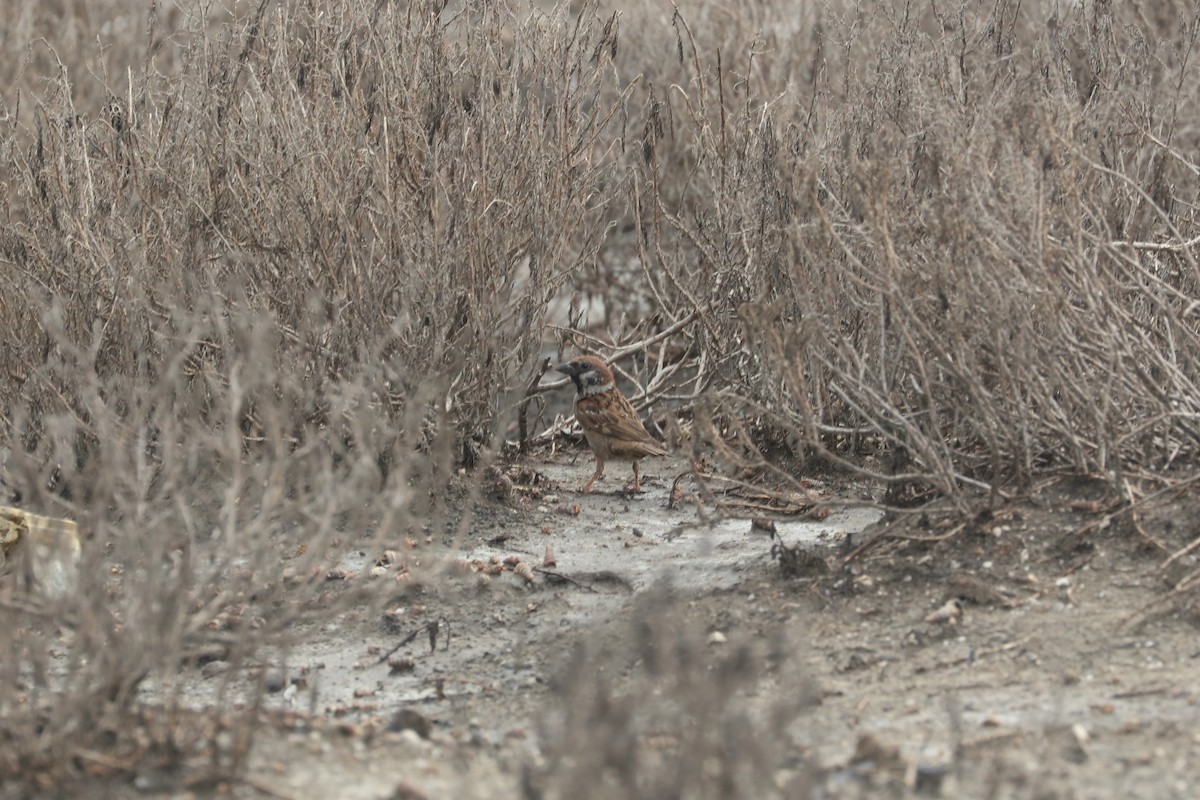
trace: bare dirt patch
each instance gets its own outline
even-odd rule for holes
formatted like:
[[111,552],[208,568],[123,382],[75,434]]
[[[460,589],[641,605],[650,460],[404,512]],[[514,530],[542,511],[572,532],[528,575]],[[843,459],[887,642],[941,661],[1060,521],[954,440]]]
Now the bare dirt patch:
[[[778,521],[779,537],[827,565],[809,577],[785,578],[767,537],[745,518],[698,525],[696,508],[666,509],[669,463],[658,464],[643,495],[577,495],[570,489],[590,466],[531,462],[542,478],[542,496],[522,505],[486,505],[464,541],[421,545],[431,561],[519,555],[539,569],[548,543],[557,563],[528,582],[510,570],[491,576],[469,571],[398,593],[384,619],[354,612],[295,632],[295,645],[265,667],[300,678],[295,687],[268,696],[245,782],[225,787],[237,797],[555,797],[590,779],[593,796],[652,796],[692,762],[688,752],[715,737],[716,749],[759,774],[732,778],[727,764],[692,789],[711,797],[721,777],[773,797],[821,787],[828,797],[897,796],[1113,797],[1192,797],[1197,785],[1195,618],[1177,608],[1156,616],[1147,605],[1165,590],[1160,553],[1140,532],[1162,544],[1181,543],[1190,502],[1179,500],[1140,515],[1137,529],[1120,513],[1105,522],[1106,505],[1087,502],[1093,483],[1057,484],[968,519],[931,509],[880,521],[863,533],[847,536],[878,512],[845,507],[821,522]],[[179,675],[194,703],[211,702],[215,684],[230,677],[209,664]],[[128,796],[173,796],[181,787],[149,774],[136,780]],[[953,598],[962,605],[958,623],[926,621]],[[855,489],[826,484],[825,497],[835,507]],[[750,727],[736,740],[723,728],[744,713]],[[244,692],[263,672],[249,668],[232,679]],[[405,666],[390,668],[385,655],[413,631],[420,634],[391,655]],[[424,627],[440,623],[435,650]]]

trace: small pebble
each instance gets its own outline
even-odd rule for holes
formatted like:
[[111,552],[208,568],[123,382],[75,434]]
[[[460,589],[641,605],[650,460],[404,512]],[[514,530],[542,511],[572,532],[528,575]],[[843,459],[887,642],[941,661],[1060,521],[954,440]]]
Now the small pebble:
[[713,631],[709,635],[707,640],[709,644],[721,644],[726,642],[726,638],[725,634],[719,631]]
[[264,675],[264,683],[266,690],[270,693],[276,693],[282,691],[287,685],[287,677],[284,671],[279,669],[271,669]]

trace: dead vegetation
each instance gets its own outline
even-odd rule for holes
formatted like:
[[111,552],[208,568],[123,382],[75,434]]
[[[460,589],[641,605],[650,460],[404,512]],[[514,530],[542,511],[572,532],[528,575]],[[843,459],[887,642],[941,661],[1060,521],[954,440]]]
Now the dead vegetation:
[[[652,176],[680,174],[704,190],[677,202],[648,192],[644,223],[662,271],[679,290],[672,300],[704,311],[695,333],[703,411],[717,395],[745,418],[770,425],[783,445],[859,469],[863,450],[891,455],[871,471],[890,482],[918,481],[945,495],[1028,486],[1038,474],[1061,469],[1113,477],[1130,470],[1186,467],[1195,460],[1195,375],[1188,352],[1195,344],[1197,164],[1189,157],[1198,127],[1181,109],[1195,101],[1193,35],[1172,39],[1173,27],[1151,25],[1134,10],[1089,3],[1070,13],[1005,4],[860,9],[853,37],[837,48],[850,21],[828,11],[787,41],[757,44],[777,58],[725,49],[720,64],[701,61],[721,43],[695,41],[701,26],[680,27],[688,90],[666,93],[673,134],[691,145],[654,157]],[[1180,6],[1178,20],[1192,20],[1193,10]],[[783,17],[765,29],[785,30]]]
[[[603,239],[603,210],[618,187],[599,183],[609,161],[597,144],[620,101],[607,58],[591,52],[609,34],[593,13],[582,24],[564,14],[520,23],[497,4],[458,18],[439,17],[440,6],[279,6],[263,1],[227,20],[150,8],[147,33],[125,41],[131,63],[108,79],[87,71],[95,54],[58,50],[50,40],[29,43],[32,65],[52,54],[46,79],[7,99],[0,313],[9,332],[0,342],[0,434],[10,476],[30,507],[76,519],[92,533],[76,592],[56,606],[7,601],[3,618],[5,738],[0,772],[52,783],[69,775],[131,775],[153,748],[130,743],[140,726],[122,727],[147,680],[167,687],[181,660],[220,657],[241,665],[322,603],[322,570],[349,545],[379,549],[407,536],[441,531],[471,505],[469,495],[447,488],[456,469],[486,456],[540,347],[546,305]],[[235,772],[247,735],[181,740],[169,729],[158,749],[216,779]],[[253,726],[253,698],[234,725]],[[213,713],[228,714],[234,699],[223,697]],[[49,654],[65,647],[65,668]],[[120,751],[122,758],[80,756]]]
[[[815,700],[801,670],[788,661],[798,650],[779,630],[766,639],[695,628],[666,590],[646,593],[624,639],[627,645],[616,652],[598,651],[582,641],[554,683],[555,712],[547,717],[541,736],[547,744],[543,769],[528,768],[523,781],[526,798],[580,796],[607,798],[809,796],[813,790],[813,770],[794,749],[786,730]],[[764,679],[773,687],[770,693],[760,692]],[[783,763],[790,767],[777,774]]]
[[1194,8],[1184,4],[843,4],[623,9],[584,3],[543,13],[501,4],[258,2],[216,11],[113,2],[18,11],[3,43],[14,91],[2,97],[0,271],[0,442],[25,506],[78,520],[89,533],[77,593],[36,605],[3,595],[0,773],[51,785],[67,775],[130,773],[149,753],[209,758],[205,779],[233,774],[254,714],[236,716],[234,737],[182,741],[168,724],[144,742],[120,723],[149,677],[168,685],[177,664],[217,642],[243,661],[319,605],[319,582],[307,579],[351,537],[443,531],[469,509],[476,492],[446,491],[456,470],[493,460],[542,372],[546,338],[615,355],[667,432],[735,480],[751,467],[794,482],[802,469],[835,465],[891,485],[894,504],[945,496],[964,510],[982,491],[993,500],[1059,471],[1096,475],[1119,492],[1130,474],[1155,482],[1194,475],[1197,463],[1198,126]]

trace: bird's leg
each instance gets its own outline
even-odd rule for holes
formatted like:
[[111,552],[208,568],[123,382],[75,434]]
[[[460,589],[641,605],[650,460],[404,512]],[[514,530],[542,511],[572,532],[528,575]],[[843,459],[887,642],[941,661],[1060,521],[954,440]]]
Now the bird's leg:
[[634,478],[632,483],[626,486],[625,492],[638,492],[640,489],[640,483],[638,469],[638,462],[633,460],[633,472]]
[[594,473],[581,488],[581,493],[586,493],[590,492],[591,487],[595,480],[602,477],[604,469],[604,462],[598,455],[596,458],[596,468]]

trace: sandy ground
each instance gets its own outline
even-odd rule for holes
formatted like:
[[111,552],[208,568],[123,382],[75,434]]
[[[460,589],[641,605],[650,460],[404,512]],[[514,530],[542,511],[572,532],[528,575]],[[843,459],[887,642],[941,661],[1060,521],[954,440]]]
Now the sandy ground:
[[[1107,498],[1097,484],[1055,484],[969,520],[930,508],[890,520],[863,503],[866,487],[832,479],[816,485],[829,517],[777,519],[778,539],[810,553],[795,575],[784,576],[768,535],[742,517],[704,523],[705,509],[686,502],[668,510],[670,482],[682,464],[655,463],[645,492],[631,498],[616,491],[625,475],[614,467],[598,495],[573,492],[590,471],[590,459],[569,454],[529,462],[539,473],[537,488],[485,508],[458,549],[430,543],[430,555],[483,562],[514,555],[540,569],[549,543],[561,578],[535,571],[531,583],[510,570],[491,577],[464,569],[401,596],[385,620],[355,612],[298,632],[285,667],[306,680],[267,697],[271,720],[258,733],[246,782],[218,788],[241,798],[560,797],[581,791],[596,797],[654,796],[669,775],[700,774],[683,796],[722,796],[714,781],[733,780],[734,796],[1086,798],[1189,798],[1200,796],[1200,651],[1193,614],[1174,608],[1160,615],[1136,613],[1169,587],[1159,569],[1166,551],[1191,541],[1190,498],[1179,498],[1130,524],[1126,515],[1106,525]],[[227,676],[218,662],[181,675],[195,704],[204,706]],[[188,797],[169,777],[146,776],[114,795]],[[959,598],[962,618],[952,624],[925,621],[951,598]],[[391,654],[403,668],[392,670],[383,657],[414,630],[420,635]],[[434,651],[422,626],[440,622]],[[692,764],[692,750],[716,743]],[[1186,556],[1175,565],[1186,572],[1195,566]]]

